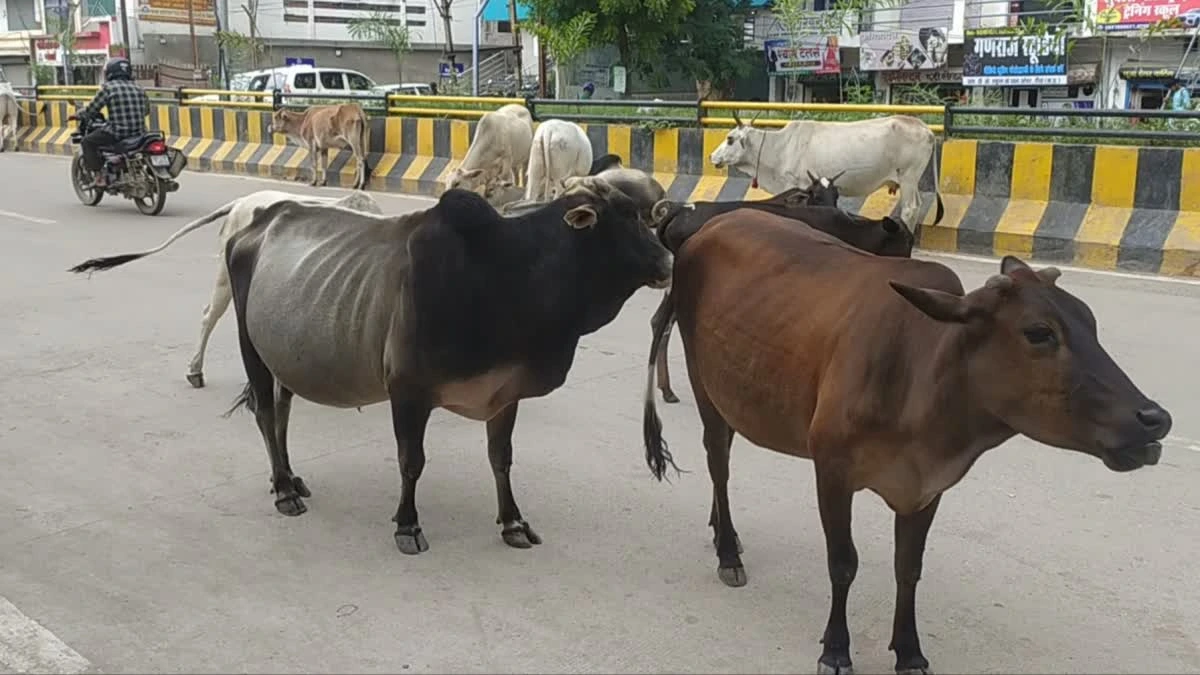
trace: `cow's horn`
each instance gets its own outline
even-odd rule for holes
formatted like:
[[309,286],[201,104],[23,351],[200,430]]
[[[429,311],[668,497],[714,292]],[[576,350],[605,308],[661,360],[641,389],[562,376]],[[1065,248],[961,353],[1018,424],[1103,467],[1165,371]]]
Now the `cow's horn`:
[[752,118],[749,124],[752,126],[757,119],[761,116],[764,111],[760,110],[756,112],[756,113]]
[[992,276],[985,282],[985,286],[990,289],[998,290],[1002,291],[1010,289],[1013,285],[1013,279],[1009,276],[1005,274],[998,274]]
[[1036,272],[1037,276],[1045,283],[1052,284],[1061,276],[1061,270],[1052,266],[1041,269]]
[[732,115],[735,122],[739,127],[744,125],[743,124],[736,110],[732,110]]
[[838,179],[845,174],[847,170],[842,170],[830,178],[829,179],[830,186]]
[[812,184],[815,184],[819,182],[819,180],[817,176],[813,174],[812,170],[805,170]]

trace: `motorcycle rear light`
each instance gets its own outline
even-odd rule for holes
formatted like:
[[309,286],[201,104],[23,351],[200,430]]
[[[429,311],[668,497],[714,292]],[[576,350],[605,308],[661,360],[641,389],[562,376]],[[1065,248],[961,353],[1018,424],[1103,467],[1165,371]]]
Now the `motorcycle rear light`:
[[163,154],[167,152],[167,147],[163,141],[159,140],[156,140],[149,143],[146,147],[147,154]]

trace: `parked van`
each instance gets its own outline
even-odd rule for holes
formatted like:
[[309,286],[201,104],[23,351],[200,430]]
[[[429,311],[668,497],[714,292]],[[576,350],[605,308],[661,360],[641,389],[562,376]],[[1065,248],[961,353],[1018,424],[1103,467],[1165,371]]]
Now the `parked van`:
[[[230,88],[237,91],[270,92],[277,89],[289,95],[317,94],[320,98],[298,100],[289,97],[290,101],[303,105],[334,102],[328,96],[339,96],[350,98],[380,96],[375,90],[376,83],[363,73],[344,68],[317,67],[306,65],[276,67],[241,73],[231,77]],[[239,96],[232,96],[232,100],[270,102],[268,98]],[[217,99],[214,94],[199,99]]]

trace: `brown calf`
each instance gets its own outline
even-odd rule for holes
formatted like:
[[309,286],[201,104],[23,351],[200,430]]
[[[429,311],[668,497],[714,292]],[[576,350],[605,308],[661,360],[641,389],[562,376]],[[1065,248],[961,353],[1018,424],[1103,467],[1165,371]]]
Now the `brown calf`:
[[[965,296],[958,276],[940,263],[872,256],[811,228],[788,226],[769,214],[741,209],[712,220],[677,253],[671,293],[699,414],[717,510],[715,530],[720,579],[736,587],[746,582],[728,497],[729,451],[735,432],[759,446],[813,461],[832,588],[832,604],[817,672],[846,673],[852,668],[845,602],[859,562],[850,529],[853,493],[865,489],[878,493],[895,513],[895,568],[897,592],[892,640],[897,672],[926,672],[929,664],[921,650],[915,616],[915,596],[927,535],[943,492],[956,484],[983,453],[1020,433],[1046,444],[1096,456],[1112,471],[1129,471],[1157,462],[1172,422],[1170,414],[1140,391],[1098,342],[1096,321],[1088,305],[1056,285],[1057,268],[1035,271],[1013,256],[1003,258],[999,275]],[[647,384],[644,426],[647,460],[658,479],[673,461],[663,442],[651,384]]]
[[359,104],[345,104],[313,106],[302,112],[289,111],[281,108],[274,112],[268,132],[285,135],[308,150],[313,173],[310,185],[318,186],[318,163],[321,175],[320,185],[327,185],[328,153],[329,148],[349,148],[357,162],[355,189],[365,190],[370,178],[371,168],[366,160],[368,124],[367,118]]

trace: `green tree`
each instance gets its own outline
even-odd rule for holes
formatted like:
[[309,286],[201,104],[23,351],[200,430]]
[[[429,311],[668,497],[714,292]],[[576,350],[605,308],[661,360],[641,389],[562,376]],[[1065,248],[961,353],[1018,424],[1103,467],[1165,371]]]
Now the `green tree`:
[[394,18],[388,12],[376,11],[364,16],[351,20],[347,26],[348,33],[356,40],[382,43],[393,55],[397,62],[398,82],[403,82],[403,64],[406,56],[411,50],[409,30],[402,20]]
[[591,37],[597,18],[595,13],[583,11],[564,23],[552,25],[537,22],[525,24],[522,28],[533,32],[554,57],[555,98],[565,98],[567,71],[591,43]]
[[717,98],[729,95],[736,80],[746,75],[759,59],[749,58],[744,46],[742,20],[750,6],[750,0],[695,0],[694,9],[678,27],[676,33],[665,36],[659,49],[664,63],[671,64],[672,69],[685,74],[695,80],[698,96],[702,98]]
[[615,45],[619,52],[621,65],[642,73],[650,73],[662,58],[661,47],[669,39],[678,38],[680,26],[686,22],[696,5],[696,0],[523,0],[531,9],[532,19],[528,25],[539,37],[562,30],[579,17],[590,14],[594,16],[594,24],[589,34],[587,46],[602,46]]

